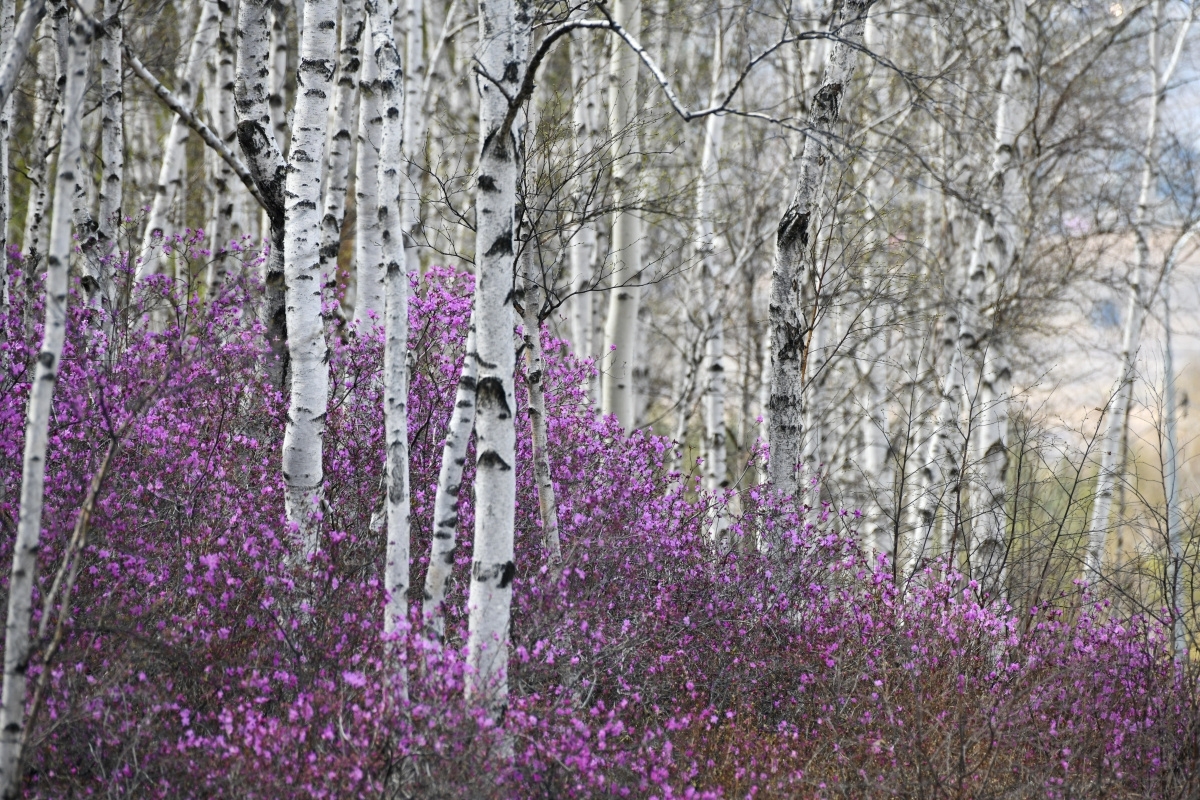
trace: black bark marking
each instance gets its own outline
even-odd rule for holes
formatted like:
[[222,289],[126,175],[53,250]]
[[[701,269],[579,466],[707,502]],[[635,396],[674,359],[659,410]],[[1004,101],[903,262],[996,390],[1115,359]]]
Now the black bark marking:
[[502,568],[502,572],[499,584],[500,589],[506,588],[510,585],[515,575],[515,564],[511,561],[507,561]]
[[494,411],[500,419],[506,419],[511,416],[511,410],[507,402],[507,398],[503,384],[498,377],[485,377],[478,381],[476,391],[476,401],[481,413],[485,415]]
[[813,100],[814,120],[820,123],[831,124],[838,118],[840,103],[843,87],[841,83],[832,83],[819,89]]
[[485,253],[485,257],[508,255],[513,254],[512,231],[511,227],[499,236]]
[[478,467],[484,469],[496,469],[500,471],[511,471],[511,466],[506,463],[494,450],[488,449],[479,454],[477,461]]
[[801,213],[798,207],[792,206],[787,209],[780,221],[777,233],[777,249],[783,253],[795,252],[806,247],[808,243],[810,214],[806,213]]

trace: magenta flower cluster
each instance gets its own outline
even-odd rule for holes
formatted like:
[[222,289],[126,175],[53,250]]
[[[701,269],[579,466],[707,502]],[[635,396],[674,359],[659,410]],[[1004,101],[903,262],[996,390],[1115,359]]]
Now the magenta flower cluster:
[[[560,517],[565,564],[553,569],[543,553],[520,376],[517,526],[509,706],[498,721],[462,699],[472,521],[470,456],[461,499],[459,550],[446,608],[446,640],[431,640],[419,614],[441,448],[460,369],[473,280],[461,272],[436,268],[412,283],[410,425],[414,561],[410,624],[391,644],[382,638],[384,535],[370,525],[383,497],[382,332],[329,328],[333,382],[328,419],[321,549],[308,564],[296,564],[294,537],[284,520],[280,452],[287,400],[267,382],[258,286],[238,281],[205,302],[182,295],[161,275],[131,291],[128,265],[119,259],[117,311],[89,309],[74,294],[53,415],[33,631],[63,623],[63,641],[50,663],[41,638],[28,674],[46,688],[25,749],[27,797],[449,798],[1182,797],[1200,794],[1200,695],[1194,671],[1171,658],[1168,633],[1146,619],[1120,618],[1102,604],[1067,609],[1051,603],[1027,617],[979,599],[970,581],[936,567],[902,594],[886,566],[864,559],[836,509],[784,512],[765,487],[712,497],[669,469],[670,442],[598,417],[585,395],[592,366],[546,335],[549,447]],[[9,254],[13,302],[0,321],[0,557],[10,558],[20,485],[24,415],[42,318],[39,283]],[[99,494],[70,607],[44,602],[96,470],[112,441],[118,446]],[[719,553],[708,537],[713,513],[728,515],[734,547]]]

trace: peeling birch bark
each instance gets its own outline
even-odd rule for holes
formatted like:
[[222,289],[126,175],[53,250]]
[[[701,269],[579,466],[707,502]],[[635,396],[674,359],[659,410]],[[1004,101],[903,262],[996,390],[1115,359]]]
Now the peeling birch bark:
[[[64,77],[62,126],[45,285],[45,321],[43,337],[30,392],[25,430],[18,526],[13,549],[13,567],[9,583],[4,660],[3,686],[0,692],[0,793],[6,799],[20,796],[20,747],[25,734],[25,704],[28,668],[31,656],[30,625],[42,519],[49,419],[65,337],[69,263],[74,244],[72,237],[72,206],[79,183],[83,106],[92,29],[83,14],[76,14],[68,35],[68,62]],[[85,10],[90,0],[82,0]]]

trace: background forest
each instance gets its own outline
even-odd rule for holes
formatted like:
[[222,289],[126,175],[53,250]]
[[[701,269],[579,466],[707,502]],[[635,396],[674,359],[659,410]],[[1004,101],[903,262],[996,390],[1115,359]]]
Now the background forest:
[[1200,510],[1193,394],[1200,394],[1200,182],[1196,3],[1191,0],[578,0],[0,0],[0,557],[10,558],[0,718],[0,793],[5,797],[1194,797],[1200,794]]

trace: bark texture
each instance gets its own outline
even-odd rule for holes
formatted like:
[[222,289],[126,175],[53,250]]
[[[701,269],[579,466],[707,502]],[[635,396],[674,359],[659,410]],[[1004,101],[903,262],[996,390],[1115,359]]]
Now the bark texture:
[[474,426],[478,363],[474,317],[473,312],[467,332],[463,365],[455,396],[455,402],[447,430],[435,495],[433,518],[434,523],[429,564],[424,590],[423,611],[426,625],[432,630],[439,641],[444,637],[444,619],[442,608],[446,594],[446,586],[454,565],[457,537],[459,499],[462,477],[470,436]]
[[[232,166],[210,149],[206,154],[211,162],[213,199],[208,229],[212,253],[206,278],[209,297],[219,293],[226,280],[230,258],[230,242],[238,240],[245,231],[240,199],[241,192]],[[236,135],[235,112],[233,106],[235,75],[235,56],[234,43],[236,18],[231,4],[222,3],[222,19],[216,42],[216,48],[209,66],[209,85],[212,89],[205,92],[209,115],[214,133],[227,147],[232,144]]]
[[[148,215],[142,245],[142,258],[136,273],[137,280],[162,272],[167,264],[167,258],[160,246],[169,225],[168,217],[172,204],[181,192],[186,170],[186,146],[191,130],[177,115],[172,121],[163,149],[163,155],[154,196]],[[221,16],[217,0],[203,0],[196,29],[191,39],[186,59],[179,72],[179,80],[174,94],[189,111],[193,108],[199,91],[206,55],[212,47],[220,28]]]
[[377,270],[383,274],[385,299],[384,408],[386,451],[386,508],[387,534],[385,584],[388,602],[385,612],[385,632],[392,633],[407,617],[407,595],[410,579],[410,502],[407,398],[408,394],[408,301],[409,281],[405,259],[402,186],[406,179],[404,164],[404,75],[401,57],[393,32],[397,8],[395,0],[368,0],[367,7],[371,23],[373,54],[379,77],[379,92],[382,123],[377,183],[379,198],[378,216],[381,227],[381,264]]
[[[9,155],[10,123],[13,110],[13,99],[10,93],[7,98],[0,101],[0,309],[6,309],[10,303],[7,267],[7,235],[11,213],[11,189],[9,181]],[[0,0],[0,42],[8,43],[12,41],[16,22],[14,0]],[[6,47],[0,51],[0,63],[4,61],[5,51],[10,48]]]
[[970,553],[973,573],[984,591],[995,595],[1003,591],[1007,565],[1006,517],[1008,466],[1008,411],[1012,380],[1006,343],[995,323],[995,307],[1019,269],[1023,245],[1022,223],[1028,214],[1028,193],[1024,178],[1025,136],[1032,112],[1032,75],[1026,55],[1026,0],[1009,0],[1007,21],[1008,47],[996,116],[996,132],[988,190],[991,197],[977,224],[960,325],[960,340],[965,362],[978,377],[979,396],[977,401],[980,417],[972,453],[980,476],[971,482],[970,500],[973,517]]
[[528,411],[531,430],[534,479],[537,491],[543,542],[552,564],[559,564],[562,559],[557,505],[548,450],[548,435],[544,383],[546,370],[541,338],[540,311],[543,304],[542,288],[534,269],[530,246],[527,242],[521,256],[523,289],[521,295],[521,305],[528,399]]
[[272,131],[269,102],[269,47],[270,41],[269,0],[240,0],[238,11],[237,40],[237,58],[235,76],[235,109],[237,117],[237,138],[248,169],[259,192],[264,211],[269,219],[269,253],[265,266],[265,312],[268,344],[271,351],[267,369],[272,384],[281,389],[285,388],[288,371],[287,335],[284,289],[284,187],[287,165]]
[[515,97],[522,83],[527,62],[531,21],[529,0],[497,0],[480,4],[476,85],[479,96],[480,149],[476,183],[476,271],[475,316],[479,370],[476,391],[477,472],[475,490],[475,530],[468,613],[467,699],[499,715],[507,705],[507,676],[510,611],[515,567],[513,544],[515,491],[515,399],[514,392],[513,301],[518,144],[511,129],[501,129],[510,112],[508,98]]
[[119,12],[121,8],[121,0],[104,0],[102,25],[98,32],[101,37],[102,147],[103,167],[98,224],[104,250],[107,254],[115,243],[117,229],[120,225],[122,213],[124,178],[124,110],[122,76],[123,27]]
[[838,33],[840,38],[832,44],[821,85],[815,93],[809,110],[808,134],[796,166],[797,189],[778,226],[775,257],[769,297],[769,323],[772,357],[770,383],[768,438],[770,449],[769,476],[775,489],[788,498],[796,499],[805,436],[804,409],[801,401],[813,324],[810,314],[815,267],[813,242],[826,175],[826,149],[834,125],[837,121],[854,68],[857,48],[861,43],[870,0],[846,0]]
[[382,229],[379,213],[378,171],[383,121],[381,111],[380,81],[377,60],[373,57],[375,32],[369,23],[364,38],[364,51],[369,55],[363,59],[359,84],[359,108],[356,162],[356,180],[355,295],[353,323],[361,329],[381,321],[384,310],[384,275],[381,271],[382,258]]
[[323,440],[329,389],[329,369],[321,306],[323,288],[319,257],[321,184],[326,138],[325,128],[336,69],[336,0],[306,0],[304,7],[304,32],[301,38],[294,119],[284,195],[286,226],[284,259],[289,360],[291,371],[289,411],[284,435],[282,468],[286,487],[286,509],[289,522],[299,527],[304,553],[313,553],[318,547],[319,524],[315,518],[323,488]]
[[1106,409],[1106,426],[1101,448],[1101,461],[1089,527],[1087,552],[1085,557],[1084,579],[1094,584],[1101,579],[1114,495],[1124,467],[1124,437],[1132,394],[1142,330],[1150,299],[1147,286],[1150,258],[1151,206],[1155,199],[1158,176],[1158,131],[1162,107],[1170,80],[1179,62],[1182,46],[1193,17],[1189,15],[1178,34],[1170,60],[1160,73],[1158,30],[1161,14],[1161,1],[1152,5],[1154,19],[1149,39],[1152,94],[1146,118],[1146,136],[1143,146],[1143,167],[1134,223],[1137,253],[1135,266],[1130,279],[1130,289],[1121,354],[1122,367],[1119,381]]
[[[608,315],[606,321],[601,403],[602,414],[615,415],[626,432],[631,431],[636,424],[634,374],[636,363],[637,321],[640,298],[642,231],[641,220],[633,206],[637,203],[640,176],[634,159],[621,153],[621,142],[629,135],[628,130],[637,112],[638,55],[623,42],[614,38],[610,66],[609,133],[613,146],[614,205],[619,209],[613,217],[611,249],[613,263]],[[635,40],[641,33],[641,0],[616,0],[612,7],[612,17]]]
[[30,187],[22,238],[22,251],[34,270],[45,255],[49,220],[46,210],[49,199],[51,133],[58,129],[59,97],[53,78],[55,71],[55,53],[49,42],[51,25],[45,22],[42,26],[42,43],[38,48],[33,123],[35,135],[28,175]]
[[86,88],[91,27],[83,14],[76,13],[68,35],[68,59],[63,90],[64,109],[45,285],[45,324],[28,403],[24,443],[18,526],[13,549],[13,567],[9,582],[4,661],[3,686],[0,692],[0,790],[6,799],[20,796],[19,760],[25,725],[26,674],[31,656],[30,630],[33,592],[41,531],[49,420],[65,336],[69,260],[74,244],[72,238],[72,206],[80,180],[80,162],[84,92]]
[[327,287],[336,287],[337,261],[345,212],[350,160],[353,150],[353,130],[356,116],[358,79],[361,68],[361,47],[366,23],[361,0],[346,0],[342,4],[339,43],[339,58],[337,86],[334,96],[328,147],[327,173],[322,220],[322,240],[320,254],[324,279]]

